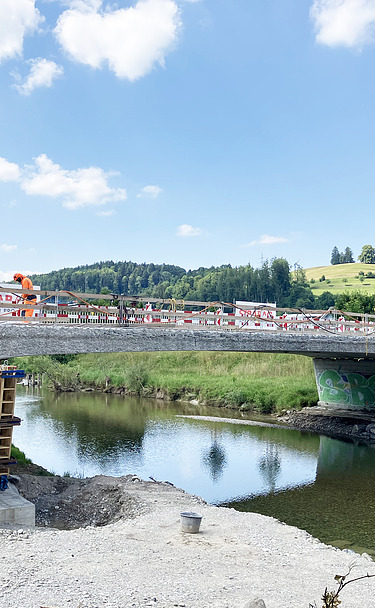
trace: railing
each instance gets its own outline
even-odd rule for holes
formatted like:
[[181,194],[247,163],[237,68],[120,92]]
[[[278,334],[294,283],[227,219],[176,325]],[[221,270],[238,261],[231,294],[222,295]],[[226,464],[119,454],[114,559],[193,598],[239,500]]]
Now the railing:
[[[334,309],[325,310],[307,310],[296,308],[278,308],[274,305],[255,304],[244,306],[222,302],[204,302],[149,298],[145,296],[130,296],[111,294],[76,293],[64,291],[28,290],[10,287],[0,289],[0,322],[43,324],[53,323],[57,324],[90,325],[161,327],[172,326],[199,329],[212,329],[322,332],[335,333],[359,332],[368,336],[375,334],[375,315],[346,312]],[[21,294],[35,295],[37,303],[28,304],[21,299]],[[33,310],[33,317],[21,316],[24,310]],[[97,304],[89,300],[100,300],[108,303],[108,305]]]

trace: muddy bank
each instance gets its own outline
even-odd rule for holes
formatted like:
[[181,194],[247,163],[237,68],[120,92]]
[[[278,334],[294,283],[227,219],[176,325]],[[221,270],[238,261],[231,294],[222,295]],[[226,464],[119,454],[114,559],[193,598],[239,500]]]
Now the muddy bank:
[[365,443],[375,443],[375,415],[370,413],[350,411],[346,410],[334,410],[326,408],[315,407],[311,408],[306,408],[300,411],[291,411],[285,416],[279,417],[278,420],[292,428],[304,431],[325,435],[332,438],[343,439]]
[[119,478],[100,476],[84,479],[65,477],[54,475],[46,476],[24,473],[19,469],[20,475],[11,478],[20,494],[35,505],[35,515],[36,525],[64,529],[71,529],[90,526],[103,526],[125,517],[130,518],[135,517],[144,511],[141,502],[130,495],[125,488],[129,482],[141,481],[135,476],[129,476],[125,478]]

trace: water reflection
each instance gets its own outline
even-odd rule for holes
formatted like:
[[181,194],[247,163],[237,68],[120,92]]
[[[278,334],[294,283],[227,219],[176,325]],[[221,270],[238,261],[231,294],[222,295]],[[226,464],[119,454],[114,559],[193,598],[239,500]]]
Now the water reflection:
[[268,442],[265,450],[265,454],[259,461],[259,466],[262,477],[265,479],[267,486],[269,492],[275,492],[277,485],[277,480],[280,474],[281,468],[281,462],[277,446],[276,444]]
[[212,444],[208,451],[204,452],[202,461],[204,465],[209,469],[211,477],[214,482],[218,481],[223,474],[224,469],[227,463],[227,459],[226,457],[225,450],[220,444],[219,440],[221,435],[221,431],[216,428],[211,431],[212,440]]
[[197,414],[224,417],[229,415],[227,410],[192,406],[188,404],[159,402],[155,400],[134,399],[89,393],[31,395],[24,392],[17,396],[16,412],[24,421],[15,432],[14,441],[33,461],[59,474],[67,472],[88,476],[100,473],[110,475],[137,474],[146,479],[151,476],[160,480],[167,480],[192,493],[200,495],[210,502],[218,503],[226,500],[309,482],[314,480],[319,443],[318,437],[278,428],[236,425],[226,422],[209,422],[177,418],[176,414]]
[[16,414],[22,418],[22,425],[14,430],[14,443],[35,462],[59,474],[66,472],[88,476],[97,474],[116,475],[137,474],[146,480],[150,476],[160,480],[167,480],[191,493],[196,494],[215,504],[227,504],[239,510],[257,511],[306,530],[323,541],[340,547],[367,551],[375,556],[375,485],[375,449],[286,429],[177,418],[177,414],[228,417],[228,411],[181,404],[94,394],[33,394],[24,392],[17,395]]

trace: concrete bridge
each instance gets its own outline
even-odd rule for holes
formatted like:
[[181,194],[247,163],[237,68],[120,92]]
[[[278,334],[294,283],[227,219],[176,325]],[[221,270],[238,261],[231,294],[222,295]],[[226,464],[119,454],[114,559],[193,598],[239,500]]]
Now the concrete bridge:
[[285,353],[304,355],[313,358],[320,404],[342,408],[375,410],[375,335],[349,333],[337,334],[322,332],[294,332],[244,331],[234,329],[169,327],[136,326],[124,327],[78,325],[49,325],[6,323],[0,325],[0,359],[33,355],[90,353],[174,351],[217,351]]

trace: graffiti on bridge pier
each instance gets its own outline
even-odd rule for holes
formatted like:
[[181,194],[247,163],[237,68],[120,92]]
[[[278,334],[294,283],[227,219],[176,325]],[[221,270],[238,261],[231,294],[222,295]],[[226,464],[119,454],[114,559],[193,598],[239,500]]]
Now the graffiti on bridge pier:
[[374,408],[375,400],[375,375],[368,376],[358,373],[345,373],[331,369],[327,369],[318,376],[318,388],[320,401],[346,406],[350,405],[363,408],[370,407]]

